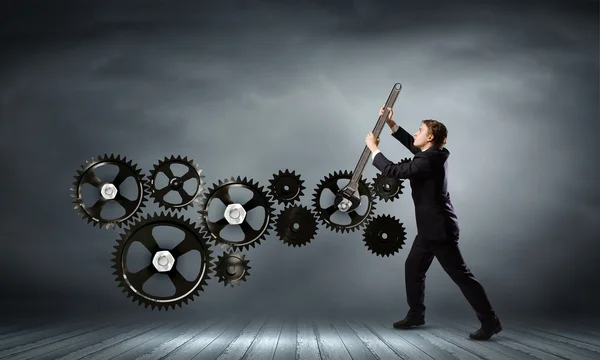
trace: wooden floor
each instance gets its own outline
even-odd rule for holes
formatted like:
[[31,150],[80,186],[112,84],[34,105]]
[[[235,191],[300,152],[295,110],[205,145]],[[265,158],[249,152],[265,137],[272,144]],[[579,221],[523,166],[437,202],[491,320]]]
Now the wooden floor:
[[539,321],[517,322],[504,322],[504,331],[485,343],[468,340],[468,333],[477,329],[477,323],[429,317],[425,326],[409,330],[394,330],[388,320],[351,321],[347,320],[305,320],[268,318],[250,320],[223,319],[194,323],[170,322],[166,323],[128,323],[114,321],[100,322],[87,321],[38,325],[0,325],[0,359],[187,359],[257,359],[306,360],[329,359],[339,360],[400,359],[421,360],[442,359],[462,359],[466,360],[485,359],[532,359],[557,360],[600,359],[600,324],[586,323],[568,324]]

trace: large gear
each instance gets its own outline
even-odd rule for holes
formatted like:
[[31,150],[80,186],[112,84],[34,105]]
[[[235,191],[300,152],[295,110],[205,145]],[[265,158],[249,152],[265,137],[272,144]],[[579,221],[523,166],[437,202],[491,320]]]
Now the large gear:
[[[141,171],[131,160],[127,161],[125,157],[105,154],[104,156],[101,155],[88,161],[77,170],[77,175],[74,176],[75,180],[71,189],[72,193],[74,208],[81,217],[96,226],[106,229],[120,227],[124,224],[130,221],[135,221],[147,201],[146,181]],[[102,211],[105,205],[112,202],[116,202],[125,210],[124,214],[113,219],[107,219],[102,216]],[[85,184],[90,184],[98,190],[99,198],[92,206],[85,206],[83,197],[82,189]],[[121,186],[125,180],[132,176],[136,183],[137,195],[135,199],[131,200],[123,196]],[[104,181],[98,178],[95,171],[102,167],[111,165],[118,167],[118,172],[112,181]]]
[[[328,228],[337,232],[348,232],[357,230],[366,224],[373,213],[375,209],[375,194],[371,186],[365,180],[361,178],[358,183],[358,190],[360,197],[367,196],[366,211],[362,215],[357,212],[358,208],[348,212],[344,212],[338,209],[332,197],[331,205],[326,208],[321,206],[321,197],[323,190],[328,189],[332,192],[334,196],[338,194],[339,190],[348,184],[352,178],[353,172],[346,171],[342,172],[335,172],[325,177],[317,187],[313,196],[313,206],[322,224]],[[334,214],[339,212],[341,214],[347,214],[350,218],[350,224],[342,224],[335,222],[331,219]],[[347,181],[341,188],[337,183],[342,179]]]
[[[269,231],[272,227],[274,219],[273,213],[274,209],[274,204],[267,192],[263,190],[263,187],[245,177],[242,180],[239,176],[235,178],[219,180],[217,184],[212,185],[204,196],[200,203],[200,224],[204,232],[210,241],[220,245],[227,250],[234,248],[242,248],[247,250],[257,245],[269,235]],[[257,207],[261,207],[265,210],[264,219],[260,228],[256,230],[250,225],[246,219],[246,214]],[[252,198],[243,204],[237,203],[232,200],[228,190],[231,188],[242,188],[252,191]],[[221,232],[227,225],[239,226],[243,232],[244,236],[244,240],[229,240],[221,236]],[[226,208],[220,220],[214,221],[209,220],[209,208],[213,200],[219,199],[226,207]]]
[[270,184],[268,187],[270,195],[281,204],[293,203],[303,195],[303,189],[305,191],[304,180],[301,180],[300,175],[296,175],[294,170],[290,173],[287,168],[284,173],[280,170],[278,174],[273,174],[273,177],[269,180]]
[[229,285],[233,287],[241,284],[241,281],[246,281],[246,277],[251,274],[247,271],[252,267],[248,266],[249,261],[245,259],[245,255],[238,252],[230,252],[218,257],[215,267],[217,277],[219,282],[223,282],[225,286]]
[[293,247],[306,245],[313,239],[317,233],[318,227],[318,223],[314,213],[306,206],[297,205],[295,206],[289,206],[282,210],[278,216],[276,222],[276,231],[280,239],[286,244]]
[[[177,211],[186,209],[194,204],[199,202],[198,197],[202,192],[204,183],[202,171],[192,160],[178,155],[176,158],[173,154],[170,158],[165,157],[164,160],[159,161],[150,172],[149,182],[150,194],[154,201],[167,210],[173,210]],[[186,166],[187,170],[184,174],[178,176],[174,175],[170,165],[175,165],[173,164]],[[182,201],[175,203],[166,201],[165,198],[171,191],[176,192],[180,197]],[[159,189],[157,187],[157,175],[163,173],[167,178],[167,184]],[[184,183],[193,179],[196,183],[191,194],[184,189]]]
[[370,220],[364,230],[364,242],[368,249],[374,254],[382,257],[394,255],[396,253],[403,247],[406,239],[406,232],[402,223],[394,217],[389,215],[380,215]]
[[[199,294],[207,284],[212,266],[212,251],[201,234],[199,228],[195,228],[190,222],[182,217],[162,213],[147,217],[134,224],[122,234],[115,247],[114,256],[112,260],[114,272],[118,286],[122,288],[135,303],[136,299],[139,305],[143,304],[147,307],[162,309],[171,307],[175,310],[176,305],[182,308],[182,302],[186,304]],[[175,293],[171,296],[161,296],[151,295],[143,289],[143,285],[157,273],[167,274],[175,288]],[[131,245],[136,242],[140,242],[150,253],[152,257],[152,261],[149,265],[137,272],[129,272],[127,263],[130,259],[128,256]],[[185,235],[184,239],[171,249],[164,249],[159,246],[152,232],[155,227],[172,227],[183,231]],[[195,250],[200,253],[201,261],[197,277],[191,281],[186,279],[177,268],[177,261],[179,257]]]

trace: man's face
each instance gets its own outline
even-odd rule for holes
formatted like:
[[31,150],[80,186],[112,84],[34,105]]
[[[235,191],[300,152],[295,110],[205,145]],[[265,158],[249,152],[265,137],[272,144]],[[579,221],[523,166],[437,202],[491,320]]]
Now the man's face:
[[417,147],[422,147],[426,145],[429,141],[433,140],[433,136],[428,133],[428,128],[423,122],[420,127],[415,133],[414,136],[413,134],[414,140],[413,145]]

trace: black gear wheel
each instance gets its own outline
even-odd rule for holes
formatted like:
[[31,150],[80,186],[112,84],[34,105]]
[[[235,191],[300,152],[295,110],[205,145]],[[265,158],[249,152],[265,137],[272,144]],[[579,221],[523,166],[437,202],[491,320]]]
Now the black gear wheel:
[[280,204],[294,203],[297,200],[303,195],[303,190],[305,190],[304,182],[299,175],[296,175],[294,170],[290,173],[287,168],[284,173],[280,170],[278,174],[273,174],[273,177],[269,180],[270,184],[268,187],[270,195]]
[[[274,221],[274,204],[271,198],[262,186],[252,180],[245,177],[242,180],[239,176],[235,178],[219,180],[217,184],[213,184],[204,195],[200,203],[200,224],[204,232],[208,239],[216,244],[220,244],[224,249],[239,248],[248,249],[257,245],[268,235]],[[261,207],[265,210],[264,219],[261,226],[258,230],[253,229],[245,218],[238,224],[232,224],[228,221],[226,216],[231,213],[225,213],[221,219],[213,222],[208,219],[210,205],[214,199],[218,199],[226,206],[235,204],[229,193],[229,188],[242,188],[250,190],[253,194],[252,198],[243,204],[240,204],[246,214],[257,207]],[[244,234],[244,239],[238,241],[225,239],[219,234],[228,225],[239,226]],[[232,209],[233,211],[237,210],[239,215],[240,209]]]
[[[74,176],[75,180],[72,184],[71,192],[71,197],[73,197],[74,208],[81,217],[89,223],[106,229],[120,227],[127,222],[134,221],[145,206],[147,199],[146,181],[141,171],[132,161],[118,155],[111,154],[111,155],[106,154],[103,156],[101,155],[88,161],[77,170],[77,175]],[[133,200],[128,199],[122,195],[120,187],[125,180],[132,176],[136,180],[137,197]],[[125,210],[124,214],[113,219],[102,218],[102,211],[105,205],[111,202],[116,202]],[[85,206],[83,197],[82,189],[85,184],[93,185],[98,191],[99,197],[97,201],[91,206]],[[118,172],[113,180],[109,181],[104,181],[98,178],[95,171],[100,168],[108,165],[117,166]]]
[[[199,202],[198,197],[202,193],[204,184],[202,171],[192,160],[178,155],[176,158],[173,154],[170,158],[165,158],[154,165],[154,169],[150,171],[149,182],[150,197],[152,197],[154,201],[167,210],[172,210],[177,211],[186,209],[194,204]],[[187,167],[187,172],[178,176],[174,175],[170,167],[175,164]],[[159,173],[163,173],[168,179],[167,185],[159,189],[157,188],[156,179]],[[176,192],[181,197],[181,201],[177,203],[172,203],[165,200],[165,197],[172,191]],[[191,195],[184,188],[184,183],[190,180],[195,180],[197,183]]]
[[374,254],[382,257],[394,255],[396,253],[403,247],[406,239],[406,232],[402,223],[394,217],[389,215],[380,215],[370,220],[364,230],[364,241],[369,250]]
[[[114,256],[112,260],[114,272],[118,286],[122,288],[135,303],[136,299],[139,305],[143,304],[147,307],[162,309],[171,307],[175,310],[176,305],[182,308],[182,302],[186,304],[201,292],[210,277],[213,258],[211,257],[212,251],[200,232],[200,228],[195,228],[190,222],[182,217],[162,213],[147,217],[134,224],[122,234],[115,247]],[[140,242],[152,255],[152,263],[135,273],[129,271],[127,266],[129,250],[134,242]],[[158,273],[167,274],[175,288],[175,294],[171,296],[159,296],[151,295],[143,289],[143,285],[153,276]],[[193,250],[199,251],[201,258],[201,264],[196,278],[190,282],[177,270],[177,261],[179,257]],[[152,232],[155,227],[172,227],[183,231],[186,235],[182,241],[171,249],[164,249],[159,246]],[[167,253],[158,253],[166,250],[171,257],[171,269],[163,268],[160,272],[157,268],[163,260],[169,261]]]
[[[362,215],[357,212],[358,208],[345,213],[338,209],[332,201],[332,205],[325,208],[322,207],[320,201],[324,189],[329,189],[335,196],[341,188],[337,184],[340,179],[348,180],[344,186],[350,182],[353,172],[347,170],[343,172],[335,172],[327,176],[318,184],[313,197],[313,207],[321,223],[331,230],[346,232],[354,231],[364,226],[374,212],[376,203],[375,198],[375,194],[371,186],[362,177],[359,181],[358,191],[361,197],[367,196],[367,209]],[[330,218],[339,211],[342,214],[347,214],[350,218],[350,224],[340,224],[335,222]]]
[[245,259],[245,255],[238,252],[230,252],[218,257],[215,267],[216,271],[216,276],[219,282],[223,282],[225,286],[229,285],[233,287],[241,284],[241,281],[247,281],[246,278],[249,274],[248,270],[252,268],[248,265],[249,261]]
[[299,205],[293,206],[290,205],[281,211],[276,220],[276,230],[280,239],[286,244],[293,247],[306,245],[313,239],[317,233],[318,227],[318,223],[315,214],[308,207]]
[[385,202],[392,201],[400,197],[403,192],[404,185],[403,184],[403,180],[387,176],[384,176],[380,172],[373,180],[373,185],[375,193],[380,200],[384,200]]
[[[391,177],[384,176],[379,172],[373,180],[373,185],[375,193],[380,200],[384,200],[385,202],[392,201],[392,202],[400,196],[403,192],[404,187],[403,180]],[[405,158],[400,161],[400,163],[406,163],[412,160],[409,158]]]

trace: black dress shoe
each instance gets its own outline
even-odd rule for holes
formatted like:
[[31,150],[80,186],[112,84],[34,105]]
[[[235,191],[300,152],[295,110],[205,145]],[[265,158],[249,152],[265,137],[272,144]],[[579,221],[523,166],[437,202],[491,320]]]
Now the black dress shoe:
[[424,325],[425,323],[424,318],[416,319],[418,318],[412,318],[408,316],[403,319],[394,323],[393,327],[397,329],[407,329],[416,326]]
[[482,325],[482,327],[475,332],[469,335],[470,339],[477,340],[487,340],[491,338],[494,334],[498,334],[502,329],[502,326],[498,318],[495,318],[493,323],[489,325]]

